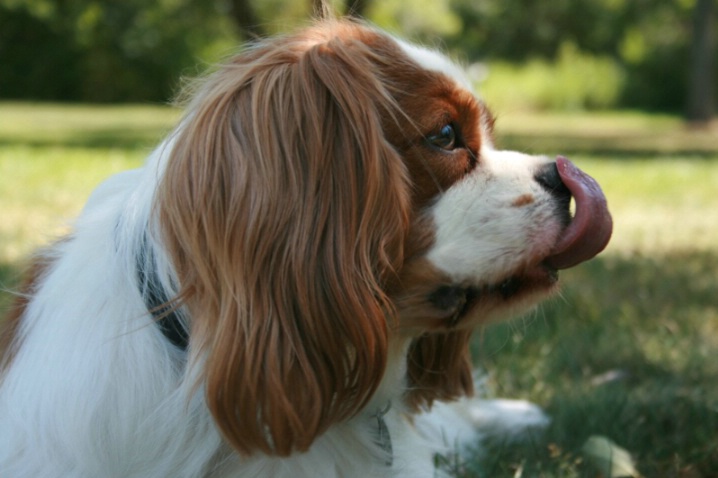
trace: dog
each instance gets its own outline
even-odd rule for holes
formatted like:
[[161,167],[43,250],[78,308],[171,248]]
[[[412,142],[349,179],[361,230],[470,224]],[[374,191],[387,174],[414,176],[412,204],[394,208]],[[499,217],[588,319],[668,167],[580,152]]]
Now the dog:
[[457,66],[437,51],[409,44],[360,21],[323,20],[293,34],[256,41],[194,86],[185,116],[140,169],[114,175],[95,190],[70,234],[36,255],[27,280],[4,324],[0,390],[0,476],[19,478],[58,477],[435,477],[434,454],[470,439],[480,402],[470,398],[474,385],[469,347],[472,329],[526,312],[558,289],[558,272],[596,256],[609,241],[613,225],[599,184],[562,156],[555,159],[496,149],[493,117]]

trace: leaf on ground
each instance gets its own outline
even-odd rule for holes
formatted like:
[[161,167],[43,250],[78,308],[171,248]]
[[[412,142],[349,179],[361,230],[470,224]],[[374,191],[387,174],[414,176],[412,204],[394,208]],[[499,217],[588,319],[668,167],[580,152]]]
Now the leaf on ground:
[[597,468],[600,473],[606,478],[639,478],[640,476],[628,451],[620,447],[606,437],[594,435],[588,438],[582,449],[587,461]]

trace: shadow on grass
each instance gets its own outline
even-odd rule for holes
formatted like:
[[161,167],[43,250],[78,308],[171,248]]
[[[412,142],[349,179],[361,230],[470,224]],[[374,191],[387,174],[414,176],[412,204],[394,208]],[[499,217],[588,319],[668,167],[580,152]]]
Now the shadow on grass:
[[[602,157],[643,157],[647,159],[678,155],[682,157],[713,158],[718,157],[718,141],[692,143],[683,139],[679,142],[661,141],[653,137],[641,136],[585,136],[562,133],[553,135],[549,134],[534,135],[524,134],[499,134],[498,146],[503,149],[507,149],[538,153],[551,153],[568,155],[579,154],[589,154]],[[0,134],[0,147],[7,147],[27,145],[33,147],[72,147],[94,149],[120,148],[130,150],[147,149],[160,143],[171,131],[170,126],[153,126],[144,128],[128,127],[107,127],[95,129],[63,130],[51,132],[34,132],[30,135],[11,136]]]
[[475,347],[492,375],[492,388],[497,395],[530,398],[542,404],[553,418],[553,423],[541,439],[523,447],[506,447],[496,443],[490,458],[477,476],[512,476],[520,465],[531,476],[596,476],[595,471],[583,463],[579,449],[591,435],[604,435],[631,452],[643,476],[713,476],[718,467],[718,305],[716,298],[718,282],[718,252],[689,251],[657,257],[602,257],[562,274],[564,286],[562,297],[546,305],[526,323],[516,322],[490,327]]
[[718,154],[718,141],[714,140],[689,141],[682,138],[676,142],[655,136],[641,135],[626,136],[622,135],[572,135],[564,133],[548,134],[499,134],[499,148],[531,152],[553,152],[566,155],[579,154],[589,154],[597,156],[644,156],[648,158],[679,155],[683,157],[715,158]]
[[0,147],[26,146],[37,147],[65,147],[95,149],[112,149],[137,150],[150,148],[160,143],[170,130],[162,127],[155,127],[146,129],[124,128],[110,128],[87,131],[67,131],[56,135],[50,134],[35,134],[31,137],[14,137],[0,136]]

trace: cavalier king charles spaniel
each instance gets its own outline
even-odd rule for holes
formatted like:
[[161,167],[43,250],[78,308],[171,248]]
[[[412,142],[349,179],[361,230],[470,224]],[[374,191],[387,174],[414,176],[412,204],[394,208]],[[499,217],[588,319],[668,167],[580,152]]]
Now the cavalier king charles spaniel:
[[0,369],[0,476],[16,478],[380,477],[434,477],[434,453],[470,442],[481,402],[466,398],[474,387],[469,349],[471,333],[476,327],[522,313],[557,290],[558,271],[592,258],[606,246],[613,226],[599,185],[568,161],[495,149],[492,116],[457,66],[439,53],[404,42],[355,20],[324,20],[297,33],[255,42],[195,86],[185,116],[140,169],[115,175],[94,191],[70,235],[38,254],[3,327]]

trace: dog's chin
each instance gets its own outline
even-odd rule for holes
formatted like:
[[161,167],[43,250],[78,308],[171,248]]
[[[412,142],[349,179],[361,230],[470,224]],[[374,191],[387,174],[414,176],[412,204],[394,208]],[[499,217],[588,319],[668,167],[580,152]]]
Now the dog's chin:
[[[454,282],[443,282],[432,274],[431,269],[418,268],[407,275],[407,280],[416,280],[417,286],[396,297],[395,304],[400,312],[400,328],[402,332],[411,336],[468,329],[517,317],[527,312],[540,302],[548,298],[559,290],[558,270],[549,264],[544,257],[518,266],[502,275],[493,275],[492,279],[475,278]],[[427,284],[434,283],[433,287]]]
[[542,301],[558,291],[558,270],[542,263],[515,273],[496,283],[482,286],[471,286],[466,288],[466,300],[462,307],[447,319],[446,327],[450,329],[472,328],[478,325],[504,320],[525,313]]
[[433,293],[429,300],[437,306],[445,309],[445,313],[440,317],[433,320],[429,327],[438,330],[453,330],[471,328],[481,325],[511,318],[526,312],[558,290],[558,270],[544,263],[540,263],[519,270],[498,281],[480,285],[462,285],[442,286]]

